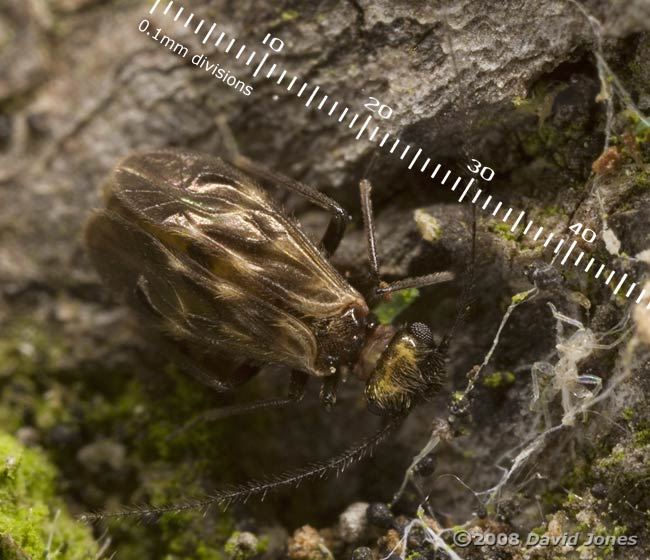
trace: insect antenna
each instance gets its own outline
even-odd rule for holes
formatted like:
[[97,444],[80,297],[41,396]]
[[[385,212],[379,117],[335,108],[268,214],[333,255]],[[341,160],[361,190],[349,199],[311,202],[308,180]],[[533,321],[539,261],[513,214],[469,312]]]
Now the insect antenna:
[[457,313],[450,331],[446,334],[438,348],[441,352],[446,352],[450,343],[458,329],[466,320],[469,314],[470,308],[475,299],[474,289],[475,285],[476,249],[477,227],[476,208],[472,206],[471,257],[465,273],[465,280],[464,282]]
[[323,478],[333,473],[340,474],[348,467],[362,459],[369,454],[402,424],[403,417],[396,417],[391,419],[381,428],[370,436],[353,445],[341,453],[324,461],[315,462],[301,468],[249,481],[240,485],[232,486],[205,496],[176,503],[161,506],[143,505],[125,508],[112,512],[91,512],[83,514],[80,519],[85,522],[93,522],[108,518],[137,517],[144,521],[154,519],[160,515],[169,512],[177,513],[189,510],[206,510],[215,504],[225,509],[234,503],[242,503],[255,496],[260,496],[262,500],[268,493],[286,487],[296,487],[305,480],[318,477]]

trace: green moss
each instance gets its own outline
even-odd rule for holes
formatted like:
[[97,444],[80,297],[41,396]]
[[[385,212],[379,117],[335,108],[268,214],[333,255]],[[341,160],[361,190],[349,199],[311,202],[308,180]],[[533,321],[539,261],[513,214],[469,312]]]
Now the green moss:
[[515,374],[510,371],[497,371],[483,378],[483,385],[491,389],[498,389],[506,387],[511,385],[515,382],[516,378]]
[[419,291],[415,288],[409,288],[411,289],[402,290],[391,294],[390,300],[381,303],[374,308],[373,311],[376,315],[382,324],[391,324],[397,316],[410,306],[419,296]]
[[508,241],[517,241],[518,235],[511,231],[511,226],[505,223],[492,222],[488,224],[488,229],[497,235],[501,238]]
[[0,558],[21,558],[21,552],[33,558],[57,558],[57,560],[83,560],[96,557],[98,549],[89,529],[71,518],[65,506],[55,495],[55,484],[56,472],[53,466],[41,452],[24,448],[14,438],[0,431],[0,526],[4,538],[0,543]]
[[300,17],[300,13],[298,11],[294,10],[287,10],[283,12],[282,11],[281,17],[280,15],[282,21],[285,22],[290,22],[295,20],[299,18]]

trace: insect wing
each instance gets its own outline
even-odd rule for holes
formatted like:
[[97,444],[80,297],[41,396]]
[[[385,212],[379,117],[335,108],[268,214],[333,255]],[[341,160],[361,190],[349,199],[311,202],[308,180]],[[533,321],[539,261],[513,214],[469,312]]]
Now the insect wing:
[[341,278],[299,228],[265,192],[248,177],[232,166],[216,158],[173,151],[164,151],[128,158],[118,169],[107,193],[110,205],[117,205],[155,230],[155,235],[170,242],[170,234],[202,266],[219,278],[244,287],[247,292],[286,310],[296,318],[325,318],[335,316],[352,304],[364,305],[362,297]]
[[112,211],[103,211],[95,214],[89,222],[86,231],[86,241],[92,262],[108,286],[134,308],[155,321],[160,329],[199,352],[215,355],[225,354],[241,361],[261,363],[276,362],[303,370],[315,354],[315,345],[312,334],[303,324],[281,310],[229,283],[213,277],[177,247],[169,248],[153,235]]

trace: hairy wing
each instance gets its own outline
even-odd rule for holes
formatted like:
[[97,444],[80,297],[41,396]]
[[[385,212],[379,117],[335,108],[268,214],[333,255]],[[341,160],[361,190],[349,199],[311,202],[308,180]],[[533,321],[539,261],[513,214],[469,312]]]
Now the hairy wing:
[[119,215],[109,210],[95,213],[86,227],[86,241],[93,264],[111,289],[136,309],[154,318],[160,328],[176,339],[213,355],[225,354],[240,362],[277,363],[307,371],[316,357],[316,344],[313,335],[305,325],[281,309],[254,295],[239,286],[221,278],[212,277],[181,250],[168,247],[155,236]]
[[351,304],[362,300],[361,296],[342,279],[298,227],[258,185],[234,167],[216,158],[174,151],[162,151],[129,157],[117,169],[106,190],[109,207],[133,216],[148,230],[170,247],[177,246],[191,256],[208,281],[226,282],[237,287],[243,292],[282,308],[298,319],[325,318],[338,315]]

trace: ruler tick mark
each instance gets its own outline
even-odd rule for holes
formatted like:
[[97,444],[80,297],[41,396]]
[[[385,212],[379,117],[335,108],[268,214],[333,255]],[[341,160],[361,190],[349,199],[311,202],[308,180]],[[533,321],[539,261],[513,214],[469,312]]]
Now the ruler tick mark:
[[482,207],[483,210],[487,210],[486,209],[490,203],[492,199],[492,195],[488,195],[488,196],[484,203]]
[[627,278],[627,273],[624,273],[624,274],[616,287],[613,293],[615,295],[617,294]]
[[157,8],[160,2],[160,0],[156,0],[149,12],[149,14],[153,14]]
[[492,214],[493,216],[497,216],[496,215],[501,207],[503,202],[499,201],[496,206]]
[[415,163],[421,154],[423,149],[419,148],[408,167],[408,169],[412,169]]
[[525,214],[525,213],[526,212],[522,211],[515,222],[510,231],[513,232],[514,232]]
[[320,86],[316,86],[313,91],[305,105],[307,107],[309,107],[320,88],[318,87]]
[[371,122],[372,118],[371,116],[368,116],[364,122],[363,126],[361,128],[358,133],[355,140],[359,140],[363,134],[367,127],[370,122]]
[[163,13],[165,16],[169,11],[174,2],[172,1],[171,0],[165,9]]
[[181,6],[177,12],[175,18],[174,16],[174,21],[177,21],[180,17],[180,16],[184,10],[184,7]]
[[472,202],[474,205],[480,196],[482,192],[482,189],[479,188],[476,193],[474,197],[471,202]]
[[434,177],[435,179],[436,174],[437,174],[441,167],[441,164],[437,164],[434,170],[431,175],[432,180]]
[[605,265],[603,264],[602,263],[598,270],[596,274],[595,273],[595,278],[599,278],[601,274],[605,268]]
[[[255,71],[252,77],[256,77],[259,73],[266,62],[268,58],[269,54],[265,53]],[[255,52],[251,57],[252,60],[252,56],[256,54]]]
[[430,158],[427,158],[420,171],[423,173],[429,164],[431,160]]
[[202,42],[202,44],[204,44],[206,43],[213,32],[216,26],[216,23],[213,23]]
[[636,288],[637,284],[633,282],[632,284],[625,295],[625,297],[629,298],[631,294],[634,290]]
[[204,23],[204,19],[203,21],[202,19],[196,28],[194,32],[196,34],[198,34],[200,30]]

